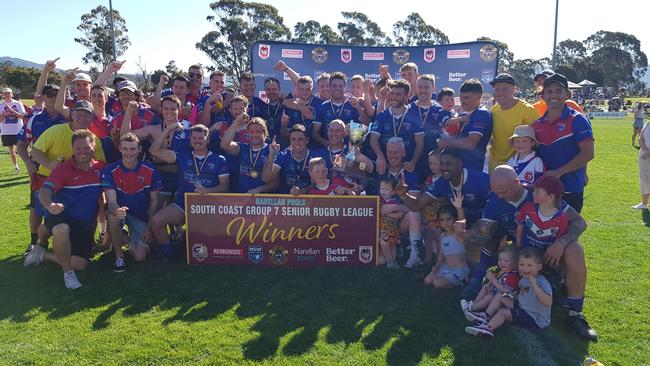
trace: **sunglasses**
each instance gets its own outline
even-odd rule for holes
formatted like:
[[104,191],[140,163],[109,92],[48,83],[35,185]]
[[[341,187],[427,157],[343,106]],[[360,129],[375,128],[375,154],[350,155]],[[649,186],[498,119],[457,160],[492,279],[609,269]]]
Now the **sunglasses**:
[[201,73],[197,73],[189,72],[188,75],[190,78],[201,78],[203,75]]

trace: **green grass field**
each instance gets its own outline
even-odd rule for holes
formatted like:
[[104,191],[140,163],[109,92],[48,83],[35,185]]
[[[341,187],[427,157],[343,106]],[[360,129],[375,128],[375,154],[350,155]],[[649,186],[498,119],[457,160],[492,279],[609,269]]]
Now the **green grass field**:
[[610,365],[647,365],[650,352],[650,267],[648,261],[650,214],[629,209],[639,201],[636,161],[637,150],[630,146],[631,122],[627,120],[598,120],[593,123],[596,140],[596,158],[589,168],[590,181],[586,194],[584,215],[590,226],[582,238],[589,268],[585,314],[600,335],[597,344],[578,339],[563,326],[565,310],[554,306],[553,326],[542,332],[532,332],[507,326],[498,330],[495,340],[477,339],[462,332],[467,323],[458,307],[458,291],[425,289],[407,270],[303,269],[240,267],[193,267],[180,264],[161,266],[129,263],[129,272],[118,274],[111,272],[112,254],[100,257],[78,276],[85,287],[73,292],[64,288],[61,271],[52,265],[23,269],[21,255],[28,240],[27,211],[28,194],[27,175],[13,175],[5,149],[0,155],[0,333],[0,364],[60,365],[187,364],[240,364],[443,365],[578,365],[588,355]]

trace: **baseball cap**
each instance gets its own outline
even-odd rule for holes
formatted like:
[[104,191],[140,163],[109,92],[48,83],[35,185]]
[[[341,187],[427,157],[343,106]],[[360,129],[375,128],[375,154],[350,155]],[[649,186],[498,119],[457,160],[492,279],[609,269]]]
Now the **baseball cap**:
[[94,113],[94,109],[93,104],[88,101],[84,100],[80,100],[75,103],[75,104],[73,108],[73,111],[79,110],[83,110],[87,111],[91,113]]
[[561,197],[564,192],[564,186],[560,179],[554,176],[541,176],[534,184],[534,188],[538,188],[543,189],[549,194],[553,194],[557,198]]
[[506,73],[499,73],[489,84],[493,86],[497,83],[506,83],[510,84],[514,86],[515,85],[515,81],[513,77],[510,74]]
[[77,73],[72,81],[73,83],[78,81],[89,82],[87,83],[92,83],[92,79],[91,78],[88,74],[84,73]]
[[516,127],[512,136],[508,138],[508,142],[511,146],[513,143],[514,138],[521,137],[527,137],[531,138],[536,146],[538,142],[535,136],[535,132],[533,128],[531,126],[525,125],[520,125]]
[[48,84],[43,87],[42,94],[44,95],[48,93],[53,91],[57,93],[60,89],[61,88],[57,85],[53,84]]
[[117,86],[117,90],[118,92],[124,89],[129,90],[132,92],[134,92],[137,88],[137,87],[134,82],[127,80],[123,80],[125,81],[121,81]]
[[2,89],[2,93],[12,93],[12,89],[7,87],[6,87]]
[[117,87],[118,84],[123,81],[127,80],[126,78],[121,76],[118,76],[113,79],[112,84],[115,87]]
[[547,77],[555,73],[553,72],[555,71],[548,69],[544,69],[543,71],[535,75],[533,79],[535,81],[537,81],[538,78],[543,77]]
[[549,85],[553,83],[557,83],[561,85],[564,89],[568,89],[568,82],[567,78],[563,75],[558,73],[554,73],[546,78],[543,85],[545,89],[548,85]]

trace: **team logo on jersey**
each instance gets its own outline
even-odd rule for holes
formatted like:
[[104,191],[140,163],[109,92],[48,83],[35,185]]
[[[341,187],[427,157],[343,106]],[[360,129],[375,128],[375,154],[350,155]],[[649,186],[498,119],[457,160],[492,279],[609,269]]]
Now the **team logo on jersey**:
[[557,130],[561,132],[565,130],[566,126],[564,123],[561,123],[557,125]]
[[137,177],[140,184],[144,184],[145,182],[145,177],[141,176],[139,176]]
[[192,247],[192,257],[196,259],[197,261],[201,262],[206,259],[207,259],[208,255],[208,250],[206,246],[204,244],[200,243],[194,243]]
[[410,52],[405,49],[398,49],[393,52],[393,61],[398,64],[402,65],[408,62],[410,56]]
[[349,63],[352,59],[352,54],[351,49],[347,48],[343,49],[341,49],[341,61],[345,63]]
[[274,245],[269,251],[270,258],[273,264],[278,265],[282,265],[286,263],[287,261],[288,254],[288,250],[283,247],[279,245]]
[[263,246],[261,245],[252,245],[248,246],[248,257],[251,262],[255,264],[258,264],[262,262],[263,258]]
[[534,178],[534,176],[533,172],[527,171],[524,175],[524,180],[528,182],[533,182]]
[[424,51],[424,61],[428,63],[430,63],[435,60],[435,48],[425,48]]
[[326,62],[327,60],[328,55],[328,51],[322,47],[316,47],[318,48],[314,48],[311,52],[311,56],[313,61],[318,64],[322,64]]
[[365,264],[367,264],[371,262],[373,257],[373,247],[371,246],[359,246],[358,257],[359,255],[359,261]]
[[498,50],[495,45],[491,44],[487,44],[481,48],[479,52],[480,56],[481,59],[486,62],[490,62],[495,60],[498,54]]
[[261,59],[266,60],[270,55],[270,48],[271,46],[267,44],[259,44],[258,53],[258,55]]

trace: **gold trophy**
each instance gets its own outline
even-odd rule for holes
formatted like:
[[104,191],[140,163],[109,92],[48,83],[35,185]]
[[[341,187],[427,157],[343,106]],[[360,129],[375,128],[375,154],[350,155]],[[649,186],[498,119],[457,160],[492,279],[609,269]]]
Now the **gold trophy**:
[[352,121],[347,126],[349,134],[349,151],[345,158],[337,159],[334,165],[334,170],[342,174],[360,178],[367,178],[367,168],[366,163],[356,161],[356,149],[358,149],[365,139],[369,131],[368,125]]

